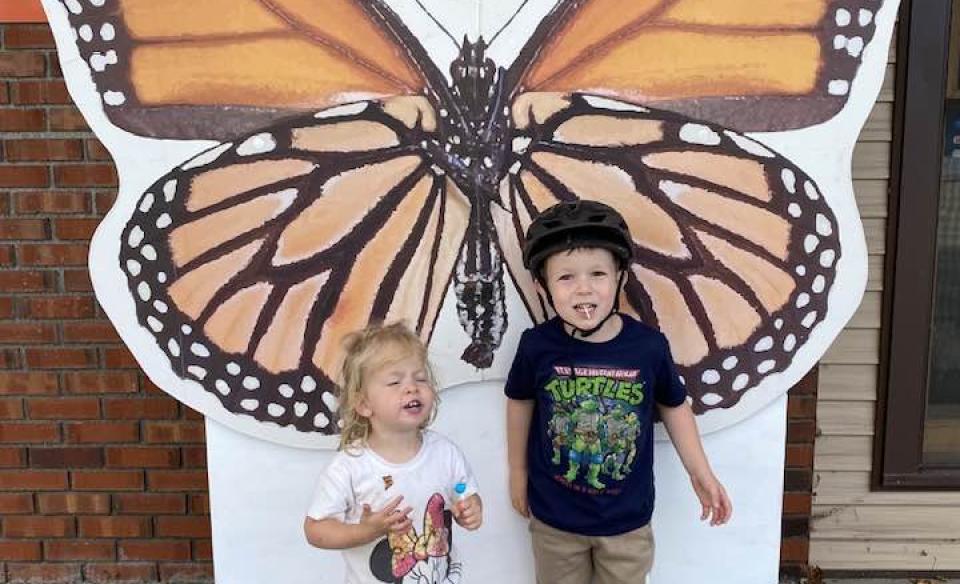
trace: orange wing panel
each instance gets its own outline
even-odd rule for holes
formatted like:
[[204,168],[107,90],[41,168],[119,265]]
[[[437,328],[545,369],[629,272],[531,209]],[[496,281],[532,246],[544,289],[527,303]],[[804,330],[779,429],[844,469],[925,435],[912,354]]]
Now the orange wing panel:
[[661,21],[675,23],[746,28],[771,28],[798,29],[816,26],[823,19],[828,7],[828,0],[778,0],[774,2],[767,0],[679,0],[663,14]]

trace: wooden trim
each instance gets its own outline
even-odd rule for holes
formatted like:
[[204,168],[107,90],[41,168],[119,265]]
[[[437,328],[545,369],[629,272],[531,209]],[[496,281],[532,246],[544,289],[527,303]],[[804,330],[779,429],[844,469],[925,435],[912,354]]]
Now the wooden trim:
[[960,469],[927,469],[922,464],[923,432],[927,394],[929,350],[934,288],[937,216],[939,201],[943,131],[943,114],[951,6],[951,0],[907,0],[901,5],[895,93],[890,201],[889,205],[880,361],[880,377],[876,440],[874,444],[874,486],[878,488],[960,488]]
[[4,0],[0,5],[0,23],[37,23],[46,22],[47,18],[39,0]]

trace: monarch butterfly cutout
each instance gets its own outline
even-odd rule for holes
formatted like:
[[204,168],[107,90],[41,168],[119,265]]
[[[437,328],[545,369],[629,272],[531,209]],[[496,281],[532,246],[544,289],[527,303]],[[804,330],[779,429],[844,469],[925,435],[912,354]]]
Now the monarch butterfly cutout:
[[830,309],[827,302],[841,254],[837,218],[812,179],[787,159],[741,132],[800,128],[827,120],[844,107],[864,46],[872,39],[879,0],[799,0],[787,3],[733,0],[560,0],[542,20],[514,61],[505,68],[488,58],[485,40],[464,41],[447,77],[397,15],[383,1],[229,0],[62,0],[111,122],[139,136],[223,141],[168,172],[143,193],[123,230],[119,261],[139,318],[178,377],[197,382],[225,411],[305,433],[336,434],[336,384],[342,335],[371,322],[404,318],[429,342],[447,289],[452,285],[460,324],[470,338],[461,358],[479,369],[489,367],[510,323],[506,307],[508,277],[536,322],[550,317],[519,257],[523,233],[533,217],[557,201],[596,198],[622,211],[632,232],[636,259],[629,267],[621,307],[666,334],[697,413],[732,407],[766,377],[783,371]]

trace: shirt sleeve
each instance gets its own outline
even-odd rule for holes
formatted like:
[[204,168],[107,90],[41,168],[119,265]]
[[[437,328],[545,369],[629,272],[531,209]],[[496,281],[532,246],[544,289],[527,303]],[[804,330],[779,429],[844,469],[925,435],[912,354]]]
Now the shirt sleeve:
[[307,516],[316,520],[332,518],[344,521],[352,497],[351,480],[348,464],[343,453],[338,453],[323,472],[318,480],[312,499],[307,512]]
[[675,407],[680,405],[685,401],[687,394],[685,387],[677,372],[668,341],[665,336],[661,335],[663,347],[663,358],[661,361],[661,365],[658,369],[658,377],[656,381],[655,397],[657,402],[668,407]]
[[513,363],[507,377],[504,389],[505,394],[509,399],[528,400],[536,398],[536,390],[534,386],[534,371],[530,364],[528,353],[529,339],[529,330],[524,332],[521,337]]

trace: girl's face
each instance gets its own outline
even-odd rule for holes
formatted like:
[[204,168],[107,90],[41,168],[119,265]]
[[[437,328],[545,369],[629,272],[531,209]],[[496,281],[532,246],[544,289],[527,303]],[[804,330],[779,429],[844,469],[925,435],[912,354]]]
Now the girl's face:
[[357,408],[358,414],[369,419],[372,432],[393,433],[410,431],[415,432],[420,430],[429,419],[434,408],[435,396],[425,364],[418,356],[413,355],[390,363],[365,375],[363,387],[363,396]]
[[[544,267],[544,279],[552,297],[555,310],[563,320],[582,330],[589,330],[602,321],[611,311],[618,291],[618,265],[611,251],[601,248],[579,248],[566,252],[560,252],[548,257]],[[616,323],[610,320],[604,322],[605,327],[617,327]]]

